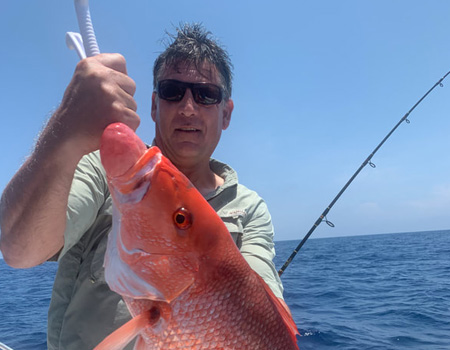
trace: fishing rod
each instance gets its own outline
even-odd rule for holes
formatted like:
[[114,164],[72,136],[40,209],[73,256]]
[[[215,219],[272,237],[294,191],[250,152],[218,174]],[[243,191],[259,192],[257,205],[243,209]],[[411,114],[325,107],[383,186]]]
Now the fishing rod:
[[302,247],[318,226],[324,221],[331,227],[335,227],[333,223],[327,220],[326,216],[334,205],[349,186],[367,164],[368,164],[373,168],[375,168],[375,164],[371,162],[372,158],[385,142],[403,122],[410,123],[408,117],[413,110],[439,85],[442,87],[442,82],[450,73],[449,71],[429,89],[399,121],[370,154],[343,187],[315,222],[311,228],[286,261],[277,273],[280,277],[289,265]]

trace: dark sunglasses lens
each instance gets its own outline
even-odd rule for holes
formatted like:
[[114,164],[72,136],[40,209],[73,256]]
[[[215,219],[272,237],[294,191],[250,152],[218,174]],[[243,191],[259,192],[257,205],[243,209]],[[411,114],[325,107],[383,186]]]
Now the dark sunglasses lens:
[[185,83],[174,80],[164,80],[159,82],[157,90],[159,97],[165,100],[177,102],[182,100],[184,96],[186,89],[189,88],[191,89],[195,102],[199,104],[208,105],[217,104],[221,102],[223,97],[222,94],[222,89],[218,86],[213,84],[193,83]]
[[196,102],[202,104],[206,105],[217,104],[221,102],[222,98],[222,94],[221,90],[218,86],[212,85],[207,85],[203,86],[196,86],[195,89],[195,96]]
[[161,81],[159,84],[158,93],[159,97],[166,100],[171,101],[178,101],[182,100],[183,97],[186,89],[186,87],[182,85],[172,81]]

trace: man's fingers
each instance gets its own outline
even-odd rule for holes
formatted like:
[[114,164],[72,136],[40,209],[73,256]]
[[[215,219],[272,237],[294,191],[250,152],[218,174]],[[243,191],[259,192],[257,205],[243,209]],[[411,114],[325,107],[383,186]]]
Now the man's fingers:
[[114,75],[114,78],[120,87],[126,92],[130,95],[133,96],[136,90],[136,85],[133,79],[127,75],[126,62],[125,58],[119,54],[102,54],[95,57],[100,63],[118,73]]
[[136,88],[135,82],[127,75],[126,62],[124,57],[119,54],[99,54],[99,55],[87,58],[78,63],[80,70],[85,72],[87,74],[111,81],[115,81],[122,89],[132,96],[134,95]]
[[106,54],[101,54],[91,57],[91,59],[95,59],[96,60],[105,66],[109,68],[127,75],[126,61],[124,57],[120,54],[116,53],[108,53]]
[[123,105],[119,105],[115,110],[116,114],[111,120],[110,118],[110,123],[115,122],[121,122],[127,125],[134,130],[138,129],[137,128],[140,124],[140,118],[138,114],[137,114],[135,110],[128,108]]
[[128,76],[122,75],[118,82],[119,86],[128,94],[131,96],[134,96],[136,89],[136,85],[133,79],[132,79]]
[[124,120],[123,122],[135,131],[137,131],[136,130],[140,124],[140,117],[133,111],[129,110],[129,113],[126,113],[124,116]]

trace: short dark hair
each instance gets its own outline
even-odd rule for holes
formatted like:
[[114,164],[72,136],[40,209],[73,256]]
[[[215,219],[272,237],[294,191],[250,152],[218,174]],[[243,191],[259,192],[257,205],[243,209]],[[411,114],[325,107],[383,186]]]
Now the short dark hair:
[[175,67],[179,64],[187,63],[189,65],[194,65],[196,69],[200,72],[201,65],[206,62],[213,64],[221,75],[226,101],[231,97],[232,85],[232,63],[226,50],[220,46],[217,40],[211,38],[211,33],[200,24],[185,24],[176,29],[177,35],[167,34],[172,41],[162,53],[158,57],[155,61],[153,69],[153,87],[156,88],[159,78],[166,67]]

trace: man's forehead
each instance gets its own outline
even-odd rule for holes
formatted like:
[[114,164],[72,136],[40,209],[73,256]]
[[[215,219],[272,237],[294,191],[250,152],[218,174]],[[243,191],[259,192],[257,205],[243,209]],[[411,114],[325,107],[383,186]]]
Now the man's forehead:
[[164,67],[160,79],[178,78],[182,78],[191,80],[196,81],[206,81],[218,83],[220,82],[220,76],[218,70],[212,63],[206,62],[197,67],[195,64],[179,63]]

